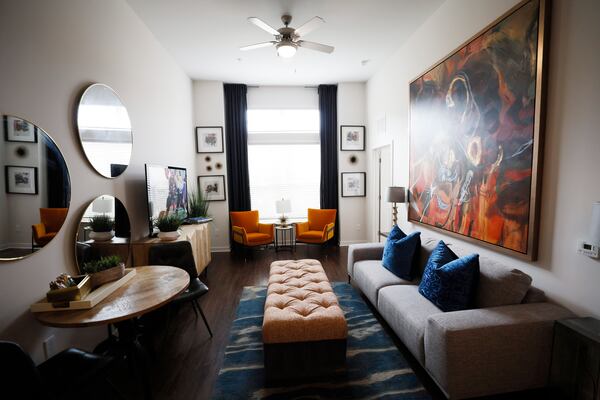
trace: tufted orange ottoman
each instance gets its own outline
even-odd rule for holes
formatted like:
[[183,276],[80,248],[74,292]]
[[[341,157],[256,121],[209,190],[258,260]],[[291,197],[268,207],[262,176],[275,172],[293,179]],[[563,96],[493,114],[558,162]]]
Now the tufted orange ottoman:
[[264,360],[267,379],[290,378],[312,376],[332,372],[344,366],[346,358],[347,323],[326,275],[319,261],[311,259],[275,261],[271,265],[263,323]]

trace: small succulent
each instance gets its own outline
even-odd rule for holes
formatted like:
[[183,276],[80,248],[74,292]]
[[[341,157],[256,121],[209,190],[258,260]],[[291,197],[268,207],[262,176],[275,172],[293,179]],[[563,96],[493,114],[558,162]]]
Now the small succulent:
[[82,269],[84,273],[89,274],[99,272],[118,266],[122,261],[120,257],[115,255],[110,256],[102,257],[100,259],[88,262],[84,264]]
[[167,215],[160,216],[153,221],[155,227],[162,232],[172,232],[177,231],[180,226],[182,225],[184,218],[176,214],[169,214]]
[[91,229],[95,232],[111,232],[114,227],[114,219],[109,216],[104,214],[102,215],[98,215],[91,217],[90,222]]

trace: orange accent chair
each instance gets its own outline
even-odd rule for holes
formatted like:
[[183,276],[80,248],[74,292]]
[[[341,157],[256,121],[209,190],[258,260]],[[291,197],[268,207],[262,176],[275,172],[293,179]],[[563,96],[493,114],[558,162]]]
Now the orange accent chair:
[[32,252],[35,247],[43,247],[54,238],[62,226],[67,216],[68,208],[40,208],[39,210],[41,222],[32,226]]
[[230,217],[232,228],[233,241],[247,247],[252,247],[270,244],[274,242],[274,224],[263,224],[259,223],[259,213],[257,210],[247,211],[230,212]]
[[323,244],[330,240],[334,235],[335,224],[337,209],[312,209],[308,208],[308,221],[296,224],[296,242],[315,244]]

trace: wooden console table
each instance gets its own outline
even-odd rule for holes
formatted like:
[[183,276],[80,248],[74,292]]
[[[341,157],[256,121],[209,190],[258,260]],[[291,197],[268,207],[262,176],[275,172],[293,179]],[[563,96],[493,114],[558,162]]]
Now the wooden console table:
[[[211,261],[211,240],[210,227],[209,223],[204,223],[200,224],[186,225],[181,226],[180,230],[182,234],[176,241],[188,241],[191,243],[198,274],[202,273]],[[157,238],[146,238],[132,243],[133,266],[139,266],[148,265],[148,260],[149,248],[153,245],[160,243],[169,243],[161,241]]]

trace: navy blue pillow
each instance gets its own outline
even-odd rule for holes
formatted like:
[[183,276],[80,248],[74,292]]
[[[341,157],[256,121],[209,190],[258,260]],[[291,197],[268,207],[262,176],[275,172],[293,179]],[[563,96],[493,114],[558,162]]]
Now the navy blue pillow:
[[397,225],[394,225],[394,226],[390,232],[387,237],[387,241],[394,240],[398,240],[403,238],[407,236]]
[[448,248],[444,242],[440,241],[427,262],[419,288],[420,293],[443,311],[455,311],[467,309],[473,306],[479,274],[479,256],[474,254],[459,258]]
[[[415,263],[415,256],[420,248],[420,232],[415,232],[396,240],[392,239],[389,236],[384,248],[382,261],[382,265],[391,272],[402,279],[411,280],[414,278]],[[403,232],[398,228],[399,232],[403,234]]]

